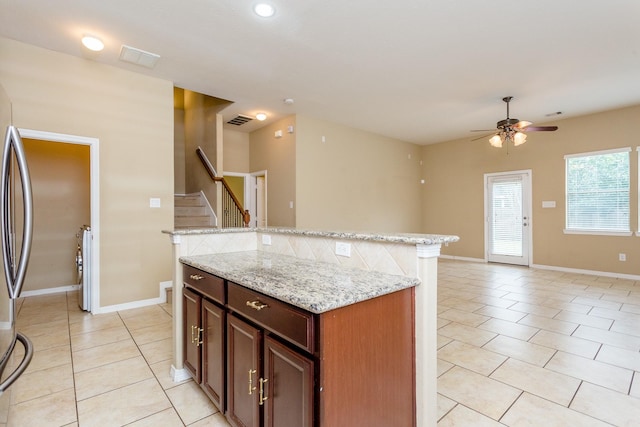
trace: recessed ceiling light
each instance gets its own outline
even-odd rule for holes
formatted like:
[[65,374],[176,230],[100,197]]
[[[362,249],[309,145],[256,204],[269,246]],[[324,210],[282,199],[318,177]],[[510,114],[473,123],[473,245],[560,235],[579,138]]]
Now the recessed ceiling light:
[[257,113],[255,117],[256,117],[257,120],[262,121],[266,120],[267,116],[265,113]]
[[254,11],[258,16],[265,17],[265,18],[272,17],[275,13],[275,9],[273,5],[265,3],[259,3],[254,6]]
[[85,47],[90,50],[98,52],[98,51],[102,51],[104,48],[104,44],[98,37],[90,35],[84,35],[82,38],[82,42]]

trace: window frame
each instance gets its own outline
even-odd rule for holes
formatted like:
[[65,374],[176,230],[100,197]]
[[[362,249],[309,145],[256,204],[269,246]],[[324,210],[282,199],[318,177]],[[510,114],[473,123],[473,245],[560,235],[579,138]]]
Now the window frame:
[[570,154],[564,155],[565,163],[565,215],[564,234],[589,235],[618,236],[632,236],[633,232],[631,228],[631,164],[630,153],[629,156],[629,213],[628,212],[629,217],[628,230],[621,230],[617,231],[613,230],[582,229],[574,228],[568,228],[568,217],[569,213],[568,202],[568,160],[572,158],[587,157],[620,153],[629,153],[632,151],[631,147],[619,148],[589,152]]

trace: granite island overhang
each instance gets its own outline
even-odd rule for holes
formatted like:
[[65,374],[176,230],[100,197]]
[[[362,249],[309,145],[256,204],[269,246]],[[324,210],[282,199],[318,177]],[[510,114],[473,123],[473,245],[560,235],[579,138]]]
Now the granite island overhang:
[[[398,281],[404,286],[415,286],[415,302],[416,418],[418,426],[435,426],[437,409],[436,378],[436,361],[437,337],[436,333],[437,261],[441,245],[459,241],[457,236],[426,234],[391,234],[305,230],[283,228],[243,229],[207,229],[168,231],[172,239],[174,264],[173,320],[174,354],[171,374],[175,381],[180,381],[187,376],[183,366],[184,358],[181,344],[183,338],[182,323],[182,286],[183,280],[180,259],[191,264],[200,262],[202,268],[207,256],[218,254],[229,254],[212,260],[221,266],[224,259],[231,263],[236,256],[232,253],[245,253],[240,257],[258,262],[279,262],[279,255],[285,255],[289,265],[298,263],[304,269],[315,263],[321,263],[329,276],[346,277],[348,271],[363,270],[372,275],[379,274],[393,282]],[[360,292],[353,292],[365,298],[373,298],[380,291],[357,285]],[[321,305],[314,309],[324,310]],[[238,275],[247,274],[236,271]],[[283,276],[276,280],[287,278]]]

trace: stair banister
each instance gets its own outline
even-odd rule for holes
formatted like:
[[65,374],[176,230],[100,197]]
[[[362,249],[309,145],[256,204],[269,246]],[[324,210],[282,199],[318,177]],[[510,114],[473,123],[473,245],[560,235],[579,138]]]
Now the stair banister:
[[222,226],[223,228],[232,227],[248,227],[250,219],[250,216],[248,210],[243,209],[242,205],[233,192],[224,177],[218,177],[215,169],[209,160],[204,151],[200,146],[197,146],[196,152],[207,172],[214,182],[220,182],[224,189],[222,206],[223,204]]

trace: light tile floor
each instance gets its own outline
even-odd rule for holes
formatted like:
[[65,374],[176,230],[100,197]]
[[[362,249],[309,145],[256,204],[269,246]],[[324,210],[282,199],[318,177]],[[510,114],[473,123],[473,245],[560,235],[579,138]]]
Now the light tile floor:
[[441,259],[439,263],[438,316],[438,426],[640,426],[640,282],[636,281],[503,265],[461,262]]
[[[17,329],[32,339],[35,349],[34,356],[28,369],[11,388],[11,404],[9,409],[8,426],[20,427],[33,426],[160,426],[229,427],[224,418],[192,380],[175,384],[169,376],[171,361],[171,305],[165,304],[94,316],[80,310],[77,304],[77,292],[22,298],[18,303]],[[21,346],[16,346],[16,359],[24,352]]]
[[[639,426],[640,418],[640,282],[500,265],[439,260],[438,348],[438,426]],[[18,329],[32,339],[36,352],[28,371],[13,385],[8,426],[229,426],[192,380],[174,384],[169,376],[171,353],[171,306],[167,304],[93,316],[78,309],[76,292],[27,298],[19,300]]]

